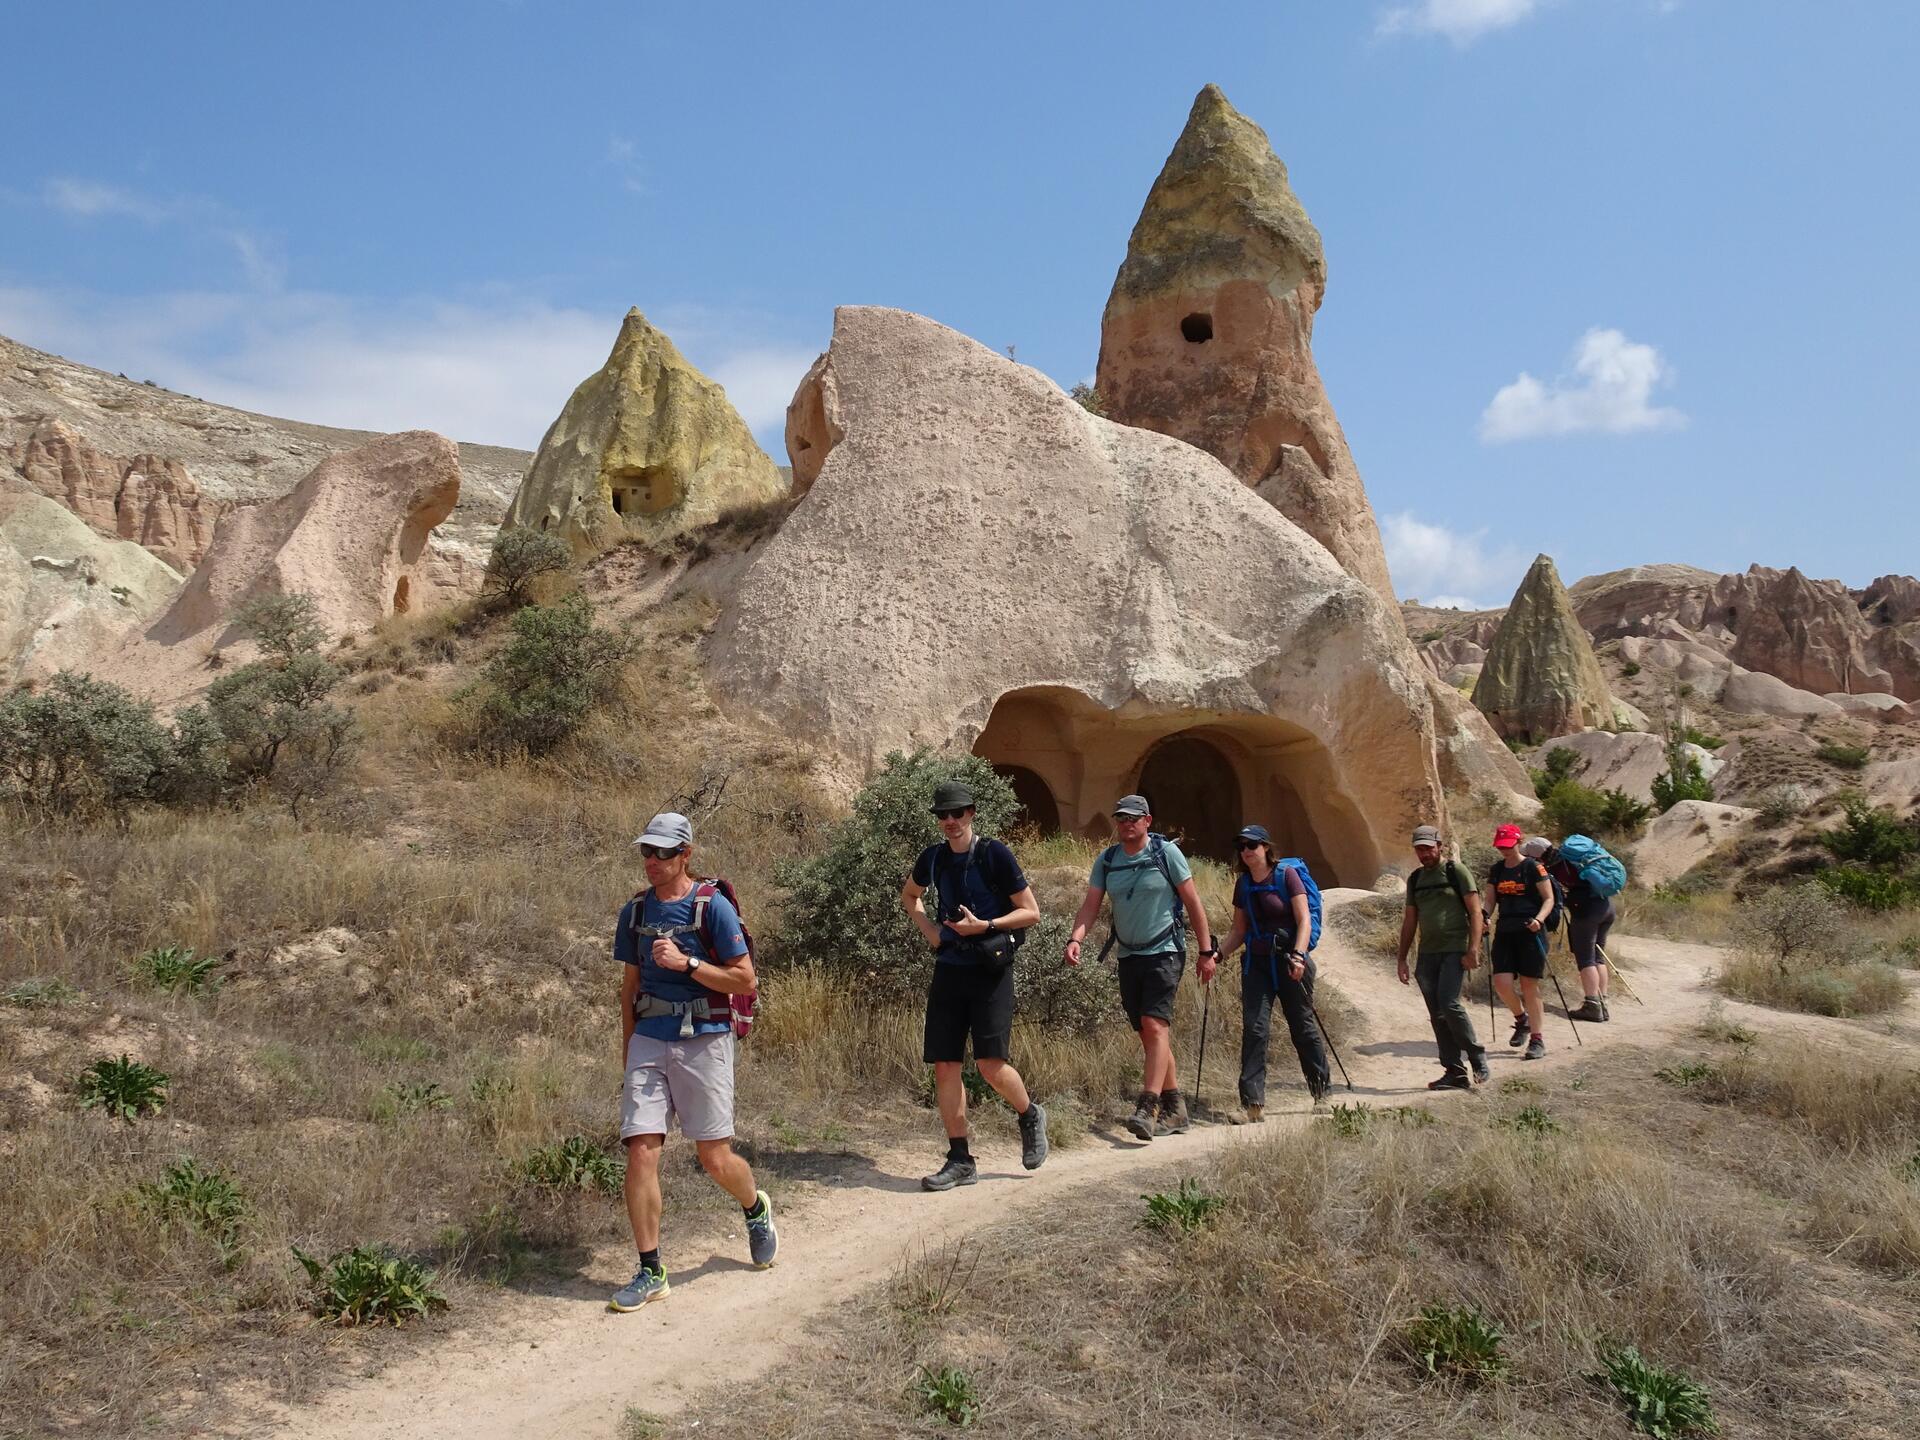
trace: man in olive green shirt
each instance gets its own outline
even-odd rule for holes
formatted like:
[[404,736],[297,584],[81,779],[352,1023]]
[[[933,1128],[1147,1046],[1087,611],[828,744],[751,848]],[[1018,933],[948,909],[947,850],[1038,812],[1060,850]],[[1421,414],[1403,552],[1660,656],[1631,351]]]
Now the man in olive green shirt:
[[[1475,967],[1484,924],[1478,890],[1459,863],[1443,857],[1438,829],[1423,825],[1414,830],[1412,842],[1418,865],[1409,878],[1398,953],[1398,976],[1403,985],[1416,975],[1439,1049],[1443,1075],[1429,1084],[1429,1090],[1470,1089],[1475,1079],[1483,1083],[1490,1078],[1485,1049],[1480,1046],[1461,996],[1466,974]],[[1419,941],[1417,966],[1410,972],[1407,958],[1417,930]]]

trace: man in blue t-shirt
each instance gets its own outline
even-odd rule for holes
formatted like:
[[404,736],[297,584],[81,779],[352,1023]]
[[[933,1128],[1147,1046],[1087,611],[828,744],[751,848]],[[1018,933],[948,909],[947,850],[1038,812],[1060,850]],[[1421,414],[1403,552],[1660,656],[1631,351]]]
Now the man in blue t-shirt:
[[734,1039],[729,996],[753,990],[756,977],[738,914],[722,892],[709,892],[690,875],[691,824],[682,814],[656,814],[637,841],[649,884],[620,911],[613,944],[613,958],[623,966],[620,1008],[624,1080],[621,1133],[628,1155],[624,1194],[641,1263],[632,1281],[614,1294],[608,1308],[625,1312],[666,1296],[670,1290],[659,1253],[662,1200],[659,1182],[660,1157],[669,1123],[677,1117],[683,1134],[695,1143],[702,1168],[742,1205],[753,1265],[764,1269],[775,1261],[777,1242],[769,1197],[757,1187],[751,1168],[732,1148]]
[[1186,1103],[1178,1091],[1170,1035],[1174,998],[1186,961],[1181,909],[1192,923],[1203,961],[1217,960],[1218,953],[1187,860],[1175,843],[1152,836],[1149,802],[1138,794],[1121,797],[1112,812],[1118,840],[1097,858],[1064,955],[1069,965],[1078,965],[1084,938],[1105,900],[1111,897],[1113,936],[1120,948],[1118,975],[1123,1007],[1143,1046],[1143,1088],[1126,1128],[1139,1139],[1185,1131],[1190,1124]]
[[[1001,841],[974,835],[975,795],[965,783],[950,780],[936,787],[931,807],[944,839],[921,852],[901,892],[903,908],[936,954],[926,1012],[923,1059],[934,1066],[936,1098],[950,1144],[944,1165],[921,1181],[923,1188],[935,1192],[975,1183],[978,1169],[970,1151],[963,1069],[969,1035],[978,1072],[1019,1116],[1024,1169],[1038,1169],[1049,1151],[1044,1108],[1030,1097],[1021,1075],[1009,1061],[1014,1000],[1013,955],[1017,934],[1039,921],[1038,903],[1010,848]],[[924,898],[930,889],[938,895],[937,915],[928,915]]]

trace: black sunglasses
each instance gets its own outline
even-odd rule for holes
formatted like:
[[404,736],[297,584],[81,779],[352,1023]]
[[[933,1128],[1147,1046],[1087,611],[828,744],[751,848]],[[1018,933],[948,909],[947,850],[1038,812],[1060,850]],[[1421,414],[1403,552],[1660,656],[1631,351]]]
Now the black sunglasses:
[[683,853],[685,846],[664,847],[643,843],[640,847],[644,858],[662,860],[670,859],[678,856]]
[[944,820],[951,820],[963,818],[972,807],[962,807],[958,808],[937,809],[933,812],[937,819]]
[[1267,842],[1242,838],[1238,844],[1239,850],[1244,851],[1264,848]]

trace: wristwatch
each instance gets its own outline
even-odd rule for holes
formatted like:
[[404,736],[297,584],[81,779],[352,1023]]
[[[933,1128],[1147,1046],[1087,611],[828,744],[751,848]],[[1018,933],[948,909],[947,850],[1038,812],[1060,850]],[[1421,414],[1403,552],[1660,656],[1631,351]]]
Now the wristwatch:
[[690,956],[688,961],[687,972],[688,976],[693,976],[702,963],[701,959],[696,956]]
[[1216,943],[1210,947],[1199,949],[1198,954],[1203,957],[1217,957],[1221,954],[1220,946]]

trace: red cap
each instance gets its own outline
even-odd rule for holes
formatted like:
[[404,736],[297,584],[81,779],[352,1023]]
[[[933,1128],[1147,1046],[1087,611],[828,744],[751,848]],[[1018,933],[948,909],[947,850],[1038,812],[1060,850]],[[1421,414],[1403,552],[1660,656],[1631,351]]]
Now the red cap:
[[1494,833],[1492,842],[1495,848],[1502,849],[1517,846],[1523,841],[1523,831],[1518,825],[1507,823],[1497,827]]

